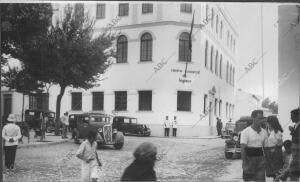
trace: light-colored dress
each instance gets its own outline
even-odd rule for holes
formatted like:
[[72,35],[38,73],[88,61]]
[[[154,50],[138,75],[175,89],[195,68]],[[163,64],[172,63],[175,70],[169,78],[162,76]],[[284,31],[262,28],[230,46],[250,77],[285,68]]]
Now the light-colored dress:
[[269,135],[264,144],[264,150],[266,162],[266,176],[268,177],[272,177],[276,175],[280,169],[282,169],[284,163],[283,162],[283,155],[282,150],[283,140],[282,138],[283,136],[281,131],[277,131],[276,134],[274,130],[273,131],[269,131]]
[[[99,178],[99,167],[97,163],[96,156],[95,152],[96,152],[97,147],[97,143],[95,141],[92,146],[88,140],[84,140],[86,141],[82,142],[76,154],[77,157],[82,160],[81,181],[84,182],[91,182],[91,179],[94,178]],[[88,163],[85,161],[89,159],[94,159]]]

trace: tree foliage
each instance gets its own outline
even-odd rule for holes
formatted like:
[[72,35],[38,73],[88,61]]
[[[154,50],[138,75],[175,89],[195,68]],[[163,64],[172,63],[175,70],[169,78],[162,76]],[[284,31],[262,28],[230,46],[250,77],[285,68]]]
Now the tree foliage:
[[277,114],[278,112],[278,105],[276,101],[271,101],[270,98],[266,97],[268,98],[265,98],[262,102],[262,107],[270,109],[272,112],[272,113]]

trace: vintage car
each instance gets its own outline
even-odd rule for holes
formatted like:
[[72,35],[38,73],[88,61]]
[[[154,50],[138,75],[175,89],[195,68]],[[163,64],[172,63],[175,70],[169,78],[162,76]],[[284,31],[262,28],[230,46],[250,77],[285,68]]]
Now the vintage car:
[[234,158],[240,158],[241,154],[240,139],[240,137],[241,131],[252,124],[252,118],[249,116],[242,116],[235,124],[235,128],[233,132],[230,136],[230,138],[225,141],[225,156],[227,159],[231,159],[233,156],[237,156]]
[[229,122],[228,122],[224,125],[226,126],[222,128],[221,134],[221,138],[230,138],[230,137],[233,133],[235,129],[235,123]]
[[25,111],[25,121],[30,129],[34,129],[39,136],[40,131],[41,121],[42,121],[41,116],[41,114],[45,114],[48,118],[48,122],[46,124],[46,132],[53,132],[55,129],[55,112],[49,110],[45,111],[47,110],[29,109]]
[[79,144],[81,139],[86,139],[89,131],[93,130],[97,132],[98,134],[96,140],[98,144],[98,146],[105,145],[115,145],[113,146],[117,149],[121,149],[123,147],[124,141],[124,137],[123,133],[112,128],[112,124],[110,123],[111,117],[103,113],[96,113],[91,112],[89,113],[85,113],[76,115],[76,125],[74,142]]
[[137,118],[124,116],[117,116],[113,118],[113,128],[117,129],[119,131],[123,132],[124,135],[131,134],[129,135],[146,136],[150,136],[151,132],[150,128],[147,125],[138,123]]

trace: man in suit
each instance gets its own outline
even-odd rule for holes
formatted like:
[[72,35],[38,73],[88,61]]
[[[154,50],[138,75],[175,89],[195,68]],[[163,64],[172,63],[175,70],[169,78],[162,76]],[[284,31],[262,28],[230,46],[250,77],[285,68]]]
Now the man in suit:
[[291,179],[291,181],[298,181],[300,177],[300,125],[299,112],[299,108],[291,111],[291,119],[293,123],[295,123],[294,127],[289,127],[291,133],[292,139],[292,160],[290,164],[289,173],[289,175]]

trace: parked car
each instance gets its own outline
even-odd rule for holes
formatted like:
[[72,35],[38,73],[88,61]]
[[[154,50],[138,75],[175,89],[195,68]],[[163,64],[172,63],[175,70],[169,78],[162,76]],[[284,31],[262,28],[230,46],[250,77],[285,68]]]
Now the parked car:
[[222,128],[221,134],[221,138],[230,138],[230,136],[234,133],[235,127],[235,123],[229,122],[227,122],[224,128]]
[[230,159],[234,156],[238,156],[235,158],[239,158],[241,157],[241,153],[240,140],[241,131],[252,124],[252,118],[249,116],[242,116],[237,122],[236,120],[234,131],[230,136],[230,138],[225,141],[225,151],[224,149],[225,154],[225,158]]
[[151,132],[150,128],[147,125],[138,123],[137,118],[124,116],[117,116],[113,118],[113,128],[117,129],[119,131],[123,132],[124,135],[131,134],[139,136],[150,136]]
[[97,113],[93,112],[95,113],[88,113],[78,114],[76,117],[76,127],[75,132],[76,134],[74,140],[75,143],[80,143],[81,138],[82,139],[86,139],[89,131],[93,130],[97,132],[98,134],[96,140],[98,144],[98,146],[105,145],[115,145],[113,146],[117,149],[121,149],[123,147],[124,143],[124,137],[123,133],[112,128],[112,124],[110,123],[111,117],[103,113]]
[[40,128],[42,120],[41,115],[42,114],[47,116],[48,117],[48,121],[46,124],[46,132],[53,132],[55,129],[55,112],[48,110],[30,109],[29,109],[25,111],[25,121],[30,129],[34,129],[37,135],[40,135]]

